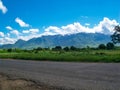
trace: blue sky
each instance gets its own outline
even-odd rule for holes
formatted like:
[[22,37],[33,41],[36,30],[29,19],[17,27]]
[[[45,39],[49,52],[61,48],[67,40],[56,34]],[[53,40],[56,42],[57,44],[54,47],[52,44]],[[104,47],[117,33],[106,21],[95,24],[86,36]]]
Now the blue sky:
[[82,32],[91,33],[96,33],[96,32],[108,34],[112,33],[113,26],[118,25],[120,22],[120,10],[119,5],[120,1],[118,0],[0,0],[0,40],[1,44],[4,44],[13,43],[19,39],[22,39],[27,40],[34,37],[38,37],[44,35],[49,35],[62,34],[62,35]]

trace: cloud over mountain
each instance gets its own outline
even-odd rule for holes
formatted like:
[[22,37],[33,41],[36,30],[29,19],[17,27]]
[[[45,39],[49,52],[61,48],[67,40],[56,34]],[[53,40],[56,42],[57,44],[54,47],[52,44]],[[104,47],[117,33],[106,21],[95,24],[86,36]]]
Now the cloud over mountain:
[[82,33],[80,32],[87,33],[98,33],[109,34],[113,33],[113,30],[114,26],[118,25],[119,23],[118,24],[116,20],[110,20],[109,18],[105,17],[104,17],[103,21],[99,21],[101,22],[97,25],[91,28],[87,27],[91,24],[87,24],[87,22],[85,26],[84,26],[79,23],[80,22],[75,22],[75,23],[64,26],[59,27],[55,26],[49,26],[49,27],[45,29],[45,33],[43,34],[49,35],[50,34],[51,35],[60,34],[64,35],[69,34]]
[[[20,30],[16,29],[14,29],[10,26],[8,26],[4,27],[8,30],[8,33],[6,33],[0,32],[0,38],[1,44],[15,43],[18,39],[28,40],[34,38],[40,37],[44,35],[44,36],[51,35],[67,35],[79,33],[98,33],[107,34],[109,35],[113,33],[114,32],[113,30],[114,26],[119,25],[119,23],[115,20],[110,20],[109,18],[105,17],[104,17],[102,21],[101,21],[96,25],[92,27],[89,26],[92,24],[85,23],[85,25],[80,24],[80,22],[74,22],[73,24],[69,24],[64,26],[59,27],[55,26],[50,26],[46,28],[44,28],[44,31],[45,32],[41,33],[39,28],[37,28],[29,27],[29,24],[27,24],[20,19],[19,18],[15,18],[18,20],[15,20],[19,23],[23,22],[21,23],[23,24],[19,24],[21,25],[20,29],[21,28]],[[25,30],[24,27],[25,27],[29,28]]]
[[34,34],[35,34],[39,32],[39,29],[31,29],[27,30],[23,30],[22,32],[25,34],[31,34],[29,33]]

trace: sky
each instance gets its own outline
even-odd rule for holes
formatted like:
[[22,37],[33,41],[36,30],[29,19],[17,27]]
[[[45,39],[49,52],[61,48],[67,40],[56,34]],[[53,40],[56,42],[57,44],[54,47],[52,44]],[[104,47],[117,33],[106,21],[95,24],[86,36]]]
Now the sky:
[[62,35],[66,35],[78,33],[95,33],[112,34],[114,26],[119,25],[120,21],[120,8],[119,6],[120,0],[0,0],[0,44],[11,44],[15,43],[18,39],[28,40],[32,38],[40,37],[44,35],[55,35],[59,34]]

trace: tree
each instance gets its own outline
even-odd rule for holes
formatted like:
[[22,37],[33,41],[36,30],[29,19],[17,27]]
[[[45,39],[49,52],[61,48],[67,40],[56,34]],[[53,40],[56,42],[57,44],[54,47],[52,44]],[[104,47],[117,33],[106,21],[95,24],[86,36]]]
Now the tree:
[[57,50],[58,51],[62,50],[62,47],[60,46],[57,46],[51,50]]
[[110,42],[108,42],[106,46],[108,50],[113,49],[114,49],[114,44]]
[[12,49],[10,48],[6,50],[9,52],[12,52]]
[[70,50],[74,51],[78,49],[77,48],[73,46],[72,47],[71,45]]
[[106,49],[106,48],[105,44],[101,44],[97,47],[100,49]]
[[115,31],[113,35],[111,35],[112,41],[114,44],[119,43],[120,43],[120,26],[118,25],[119,26],[115,26],[114,31]]
[[69,47],[64,47],[63,50],[65,51],[69,51]]
[[40,51],[44,49],[40,47],[39,47],[33,50]]

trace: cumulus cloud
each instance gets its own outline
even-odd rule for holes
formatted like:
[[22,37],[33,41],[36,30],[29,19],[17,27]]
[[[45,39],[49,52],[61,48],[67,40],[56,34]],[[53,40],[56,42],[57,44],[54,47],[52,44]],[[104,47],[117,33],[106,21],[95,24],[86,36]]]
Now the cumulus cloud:
[[27,34],[31,33],[30,32],[29,30],[23,30],[22,33]]
[[[88,27],[91,25],[88,23],[87,23],[84,25],[83,25],[78,22],[74,22],[73,24],[67,24],[69,25],[59,27],[55,26],[50,26],[46,28],[44,28],[44,33],[40,33],[39,29],[35,28],[33,28],[26,30],[22,30],[21,32],[17,30],[12,28],[11,26],[7,26],[6,29],[10,30],[8,31],[10,32],[5,35],[4,33],[0,33],[0,36],[2,36],[2,38],[0,38],[0,42],[4,43],[2,44],[14,43],[19,39],[28,40],[30,39],[39,37],[47,35],[58,35],[58,34],[62,35],[66,35],[80,33],[97,33],[108,34],[112,34],[113,32],[114,25],[115,26],[120,24],[115,20],[110,20],[110,19],[106,17],[104,18],[103,19],[103,20],[99,22],[99,23],[92,27]],[[17,36],[13,38],[12,36],[13,36],[14,33]]]
[[11,30],[12,30],[14,29],[10,26],[6,26],[6,29]]
[[18,30],[13,30],[9,33],[15,34],[17,36],[20,34]]
[[6,6],[4,6],[2,0],[0,0],[0,11],[1,9],[3,14],[4,14],[8,11],[7,10]]
[[59,27],[55,26],[49,26],[49,27],[45,29],[45,31],[44,35],[50,35],[48,34],[52,35],[59,34],[64,35],[69,34],[82,33],[80,32],[87,33],[98,33],[109,34],[113,33],[113,30],[114,26],[118,25],[119,23],[118,24],[116,20],[110,20],[110,19],[105,17],[100,23],[92,28],[87,27],[91,24],[86,23],[86,25],[84,26],[79,23],[80,22],[75,22],[75,23],[64,26]]
[[25,40],[29,40],[29,39],[43,36],[50,35],[59,35],[57,34],[64,35],[72,34],[81,33],[98,33],[109,34],[113,33],[113,30],[114,26],[118,25],[119,23],[116,22],[118,21],[107,19],[109,18],[104,18],[99,24],[91,28],[88,27],[90,26],[86,26],[85,24],[85,26],[80,24],[79,22],[75,22],[75,23],[64,26],[59,27],[55,26],[50,26],[46,28],[43,29],[45,30],[43,34],[42,32],[40,35],[39,30],[40,29],[34,29],[24,30],[21,32],[25,35],[19,36],[19,38]]
[[30,29],[29,31],[33,34],[40,32],[39,31],[39,29]]
[[5,36],[3,32],[0,32],[0,37],[4,37]]
[[[19,36],[19,38],[27,41],[28,40],[34,38],[41,37],[43,35],[39,33],[39,29],[30,29],[28,30],[24,30],[22,31],[23,35]],[[26,34],[27,34],[27,35],[26,36]]]
[[52,35],[59,34],[64,35],[69,34],[73,34],[83,32],[88,32],[86,33],[91,32],[93,31],[87,30],[90,28],[86,28],[86,27],[81,25],[80,23],[76,22],[75,23],[64,26],[61,27],[51,26],[45,29],[45,33],[43,34],[54,34]]
[[17,23],[22,27],[29,27],[30,25],[24,22],[24,21],[17,17],[15,20],[16,24]]
[[2,42],[0,44],[14,44],[17,40],[15,38],[5,37],[4,38],[0,38],[0,42]]
[[27,35],[23,35],[19,36],[19,39],[25,40],[25,41],[29,40],[33,38],[37,38],[43,36],[40,34],[30,34],[32,35],[28,34],[30,35],[25,36]]
[[119,22],[118,24],[116,20],[110,20],[110,19],[105,17],[102,22],[101,20],[100,23],[94,27],[93,28],[94,31],[98,33],[108,34],[112,34],[113,32],[114,27],[117,25],[119,25]]
[[90,26],[90,23],[85,23],[85,26]]
[[7,33],[6,36],[9,37],[10,37],[10,33]]
[[30,34],[28,33],[35,34],[39,32],[39,29],[31,29],[27,30],[23,30],[22,32],[25,34]]
[[[10,30],[10,33],[15,35],[17,36],[21,33],[19,31],[14,29],[10,26],[6,26],[6,29]],[[9,34],[9,36],[10,36],[10,35]]]

